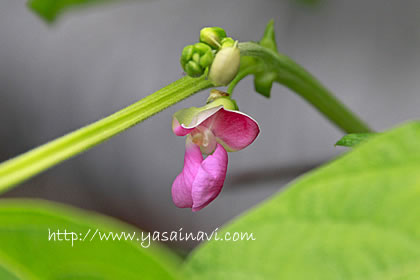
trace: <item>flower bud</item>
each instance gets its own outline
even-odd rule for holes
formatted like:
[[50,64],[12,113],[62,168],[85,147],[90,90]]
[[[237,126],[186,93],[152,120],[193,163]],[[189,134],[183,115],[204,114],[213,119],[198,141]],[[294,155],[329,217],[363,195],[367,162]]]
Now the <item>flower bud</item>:
[[216,55],[211,66],[209,74],[209,80],[216,86],[225,86],[229,84],[233,80],[237,74],[239,70],[240,62],[240,53],[239,49],[236,45],[235,46],[222,48]]
[[187,46],[183,49],[181,57],[180,62],[184,70],[189,76],[194,77],[198,77],[205,73],[206,68],[212,64],[214,56],[212,49],[207,45],[203,43],[195,43],[197,44]]
[[200,42],[202,42],[207,44],[213,48],[218,49],[221,45],[221,41],[226,37],[226,33],[223,28],[217,27],[206,27],[200,30]]
[[228,93],[213,89],[215,90],[212,90],[209,97],[207,101],[208,104],[200,108],[205,109],[207,109],[217,107],[221,105],[226,109],[229,110],[237,110],[239,109],[237,105],[236,101],[230,98]]
[[218,98],[223,97],[228,97],[229,95],[229,93],[215,89],[212,89],[210,92],[209,96],[206,103],[208,103],[207,104],[212,102]]
[[227,37],[225,38],[221,41],[222,47],[222,48],[229,47],[233,47],[235,43],[235,42],[231,37]]
[[190,61],[185,65],[184,69],[187,74],[192,77],[198,77],[202,75],[204,73],[202,68],[201,68],[199,64],[194,61]]
[[215,99],[215,100],[208,104],[211,107],[216,107],[222,105],[223,105],[224,108],[228,110],[239,110],[239,109],[235,100],[230,98],[231,97],[222,97]]

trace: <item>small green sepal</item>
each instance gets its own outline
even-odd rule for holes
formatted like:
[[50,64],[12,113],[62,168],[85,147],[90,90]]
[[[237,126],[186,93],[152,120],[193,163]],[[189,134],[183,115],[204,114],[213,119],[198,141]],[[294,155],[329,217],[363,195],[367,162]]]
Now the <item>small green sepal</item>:
[[273,83],[277,75],[273,72],[262,72],[255,74],[254,83],[255,91],[259,93],[268,98],[270,97]]
[[260,45],[270,49],[275,52],[277,53],[278,52],[277,47],[277,42],[276,44],[274,25],[274,19],[270,20],[266,27],[263,37],[260,41],[259,43]]
[[[264,71],[264,72],[255,73],[254,84],[255,91],[268,98],[270,97],[272,85],[275,80],[277,76],[275,72]],[[263,37],[258,44],[269,49],[277,53],[277,46],[275,38],[274,21],[270,20],[266,27]]]

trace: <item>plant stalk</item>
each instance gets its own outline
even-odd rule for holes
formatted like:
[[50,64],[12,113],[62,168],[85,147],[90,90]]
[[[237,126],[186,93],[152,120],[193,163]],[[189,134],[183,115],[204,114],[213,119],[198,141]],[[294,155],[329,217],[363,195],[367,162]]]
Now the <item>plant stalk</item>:
[[294,91],[311,104],[334,124],[347,133],[362,133],[373,132],[368,126],[353,113],[342,103],[327,89],[315,78],[307,71],[287,56],[275,52],[256,43],[250,42],[239,43],[241,55],[254,57],[262,59],[267,66],[277,73],[277,77],[276,81]]
[[172,105],[188,97],[197,92],[212,86],[212,83],[203,77],[197,78],[184,77],[131,105],[107,117],[54,140],[0,164],[0,192],[3,192],[41,172],[78,154],[116,135]]

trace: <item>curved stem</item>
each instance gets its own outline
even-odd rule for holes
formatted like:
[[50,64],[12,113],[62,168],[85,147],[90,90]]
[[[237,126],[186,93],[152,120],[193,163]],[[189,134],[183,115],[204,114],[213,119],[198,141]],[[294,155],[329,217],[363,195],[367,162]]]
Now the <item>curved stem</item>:
[[197,92],[212,86],[211,82],[207,80],[203,77],[199,78],[184,77],[135,103],[105,118],[27,152],[17,157],[0,164],[0,193],[27,179],[98,144],[116,135],[142,121]]
[[372,130],[361,120],[355,115],[343,104],[327,89],[307,71],[295,62],[286,56],[275,52],[256,43],[248,42],[238,44],[242,55],[256,57],[262,59],[265,64],[278,74],[276,81],[291,89],[297,93],[316,108],[333,123],[347,133],[353,133],[372,132]]
[[252,65],[240,71],[237,75],[230,83],[226,92],[230,94],[228,95],[232,95],[234,89],[240,81],[246,77],[247,76],[253,74],[258,71],[261,70],[262,67],[259,65]]
[[[12,159],[0,164],[0,192],[4,191],[25,180],[102,142],[174,104],[199,91],[214,85],[203,76],[197,79],[185,77],[177,81],[139,101],[103,119],[50,142]],[[231,93],[238,82],[249,74],[264,70],[274,71],[277,75],[276,81],[292,89],[313,105],[322,113],[340,128],[349,133],[371,132],[371,130],[304,69],[289,58],[257,44],[250,43],[240,43],[239,47],[242,55],[256,57],[262,59],[263,65],[252,65],[242,71],[234,80],[227,90]]]

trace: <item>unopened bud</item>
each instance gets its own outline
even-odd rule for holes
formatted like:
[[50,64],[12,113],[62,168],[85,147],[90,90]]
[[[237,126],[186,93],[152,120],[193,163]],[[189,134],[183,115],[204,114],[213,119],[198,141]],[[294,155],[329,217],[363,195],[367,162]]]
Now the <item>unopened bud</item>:
[[197,44],[187,46],[183,49],[181,57],[180,62],[184,70],[189,76],[194,77],[198,77],[205,73],[206,68],[212,64],[214,56],[212,49],[207,44],[201,43],[195,43]]
[[232,99],[228,96],[222,96],[213,100],[213,101],[202,107],[200,108],[205,109],[207,109],[217,107],[221,105],[226,109],[229,110],[238,110],[238,107],[235,100]]
[[221,42],[222,48],[229,47],[233,47],[235,43],[235,42],[231,37],[228,37],[224,38]]
[[239,70],[240,62],[240,51],[236,44],[234,46],[222,48],[216,55],[210,68],[209,76],[209,80],[216,86],[225,86],[229,84],[233,80],[237,74]]
[[226,37],[226,33],[225,30],[219,27],[206,27],[200,30],[200,42],[202,42],[207,44],[213,48],[217,49],[221,47],[221,41]]

